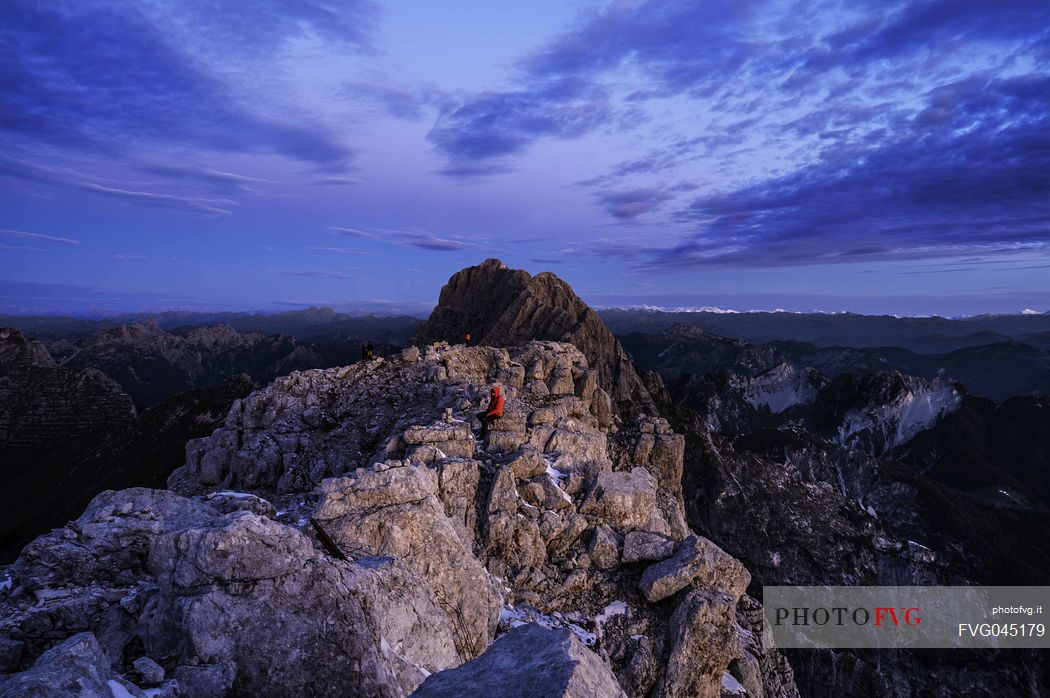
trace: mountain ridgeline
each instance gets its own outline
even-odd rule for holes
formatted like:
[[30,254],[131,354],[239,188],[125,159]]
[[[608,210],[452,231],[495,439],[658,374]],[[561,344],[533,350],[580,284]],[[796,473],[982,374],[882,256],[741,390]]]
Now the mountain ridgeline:
[[[73,520],[12,550],[13,563],[0,570],[0,626],[0,695],[59,696],[81,689],[103,695],[223,696],[346,695],[632,697],[1041,695],[1050,692],[1046,652],[778,650],[763,641],[761,599],[764,585],[1041,584],[1050,574],[1049,406],[1034,368],[996,395],[971,392],[952,366],[908,347],[817,345],[840,320],[737,318],[752,336],[729,337],[651,313],[607,315],[621,339],[560,279],[487,261],[452,275],[412,344],[364,361],[319,352],[321,334],[241,336],[244,328],[164,329],[163,322],[34,340],[6,329],[0,351],[5,447],[21,449],[4,467],[27,501],[49,501]],[[937,322],[937,328],[848,319],[848,326],[940,335],[946,353],[975,348],[950,343],[978,332],[1026,332],[1037,347],[1040,318],[976,329]],[[494,382],[504,387],[505,414],[480,438],[471,424]],[[193,388],[144,409],[128,392],[177,383]],[[19,508],[23,537],[43,507]],[[63,498],[43,497],[47,480],[64,482]],[[993,357],[974,376],[997,383]],[[319,367],[304,364],[311,350],[322,356]]]

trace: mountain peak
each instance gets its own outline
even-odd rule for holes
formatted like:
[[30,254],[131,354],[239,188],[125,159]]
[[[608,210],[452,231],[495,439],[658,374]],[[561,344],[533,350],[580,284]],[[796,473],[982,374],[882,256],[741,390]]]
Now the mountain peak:
[[574,292],[569,284],[551,272],[543,272],[533,277],[526,270],[510,269],[498,259],[487,259],[479,265],[466,268],[452,275],[441,291],[438,305],[416,335],[421,344],[440,341],[461,342],[468,332],[476,344],[505,347],[533,340],[545,340],[571,343],[581,350],[598,374],[599,384],[612,398],[623,416],[639,413],[656,414],[654,402],[620,344],[596,313]]

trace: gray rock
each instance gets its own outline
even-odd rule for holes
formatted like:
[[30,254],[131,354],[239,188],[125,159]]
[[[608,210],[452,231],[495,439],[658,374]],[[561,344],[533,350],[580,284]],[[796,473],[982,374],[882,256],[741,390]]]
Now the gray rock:
[[715,589],[693,589],[680,601],[670,620],[668,632],[672,646],[662,680],[656,694],[660,698],[720,698],[722,674],[739,651],[736,641],[734,614],[737,598]]
[[650,566],[644,571],[639,586],[648,601],[657,602],[692,584],[699,587],[707,587],[726,592],[735,597],[742,595],[750,582],[751,576],[741,563],[705,537],[693,535],[681,543],[674,556]]
[[625,535],[622,557],[622,562],[626,564],[642,561],[658,561],[666,559],[674,553],[675,545],[674,541],[661,535],[639,531],[632,531]]
[[175,671],[175,682],[178,687],[178,694],[187,698],[222,698],[230,693],[233,687],[237,668],[230,662],[222,662],[215,664],[196,666],[180,666]]
[[620,552],[620,542],[619,537],[609,526],[602,524],[595,528],[588,550],[591,560],[595,567],[602,570],[610,570],[618,565]]
[[597,515],[599,521],[607,524],[617,530],[625,532],[649,527],[656,509],[656,479],[651,473],[643,468],[635,468],[629,471],[604,472],[600,475],[580,508],[581,513]]
[[[463,630],[457,636],[458,648],[464,660],[480,653],[493,638],[498,613],[503,604],[499,586],[474,555],[472,547],[464,538],[463,524],[450,519],[440,498],[441,492],[437,473],[426,465],[388,462],[381,471],[375,467],[359,469],[350,476],[325,480],[319,488],[321,496],[315,515],[341,549],[350,554],[388,556],[396,558],[428,582],[426,586]],[[512,473],[505,467],[504,472],[511,476],[511,490],[516,509],[517,494],[514,490]]]
[[148,657],[141,657],[134,660],[132,665],[134,669],[142,679],[143,683],[147,685],[156,685],[162,683],[165,677],[165,670],[156,662]]
[[107,683],[111,677],[108,658],[93,634],[85,632],[73,636],[41,655],[30,669],[24,672],[8,676],[0,676],[0,696],[8,697],[29,696],[44,698],[93,698],[112,695]]
[[541,452],[534,448],[526,447],[517,451],[508,457],[505,464],[513,471],[515,477],[522,480],[546,474],[547,464],[543,457]]
[[607,665],[567,629],[549,629],[537,624],[526,624],[513,629],[490,646],[482,656],[459,667],[434,674],[413,694],[414,698],[461,698],[465,696],[484,696],[488,698],[614,698],[625,696]]
[[452,617],[439,604],[439,594],[423,579],[392,558],[367,558],[354,563],[335,560],[317,550],[306,536],[296,530],[244,511],[226,516],[214,527],[191,528],[162,536],[154,545],[149,558],[160,583],[160,594],[143,616],[144,645],[151,656],[176,659],[182,667],[174,674],[180,686],[201,685],[198,695],[223,695],[222,691],[261,696],[355,694],[405,696],[429,673],[461,662],[456,646],[459,632]]

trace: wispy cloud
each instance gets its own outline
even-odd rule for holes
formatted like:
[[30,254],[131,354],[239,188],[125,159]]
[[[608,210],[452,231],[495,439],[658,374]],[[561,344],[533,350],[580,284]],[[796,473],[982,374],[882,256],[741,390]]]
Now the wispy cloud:
[[226,215],[232,212],[220,206],[233,205],[233,201],[226,199],[217,199],[213,200],[166,194],[121,189],[85,182],[75,184],[78,189],[118,199],[133,204],[145,206],[189,211],[213,215]]
[[257,191],[254,187],[261,184],[269,184],[274,183],[269,180],[206,168],[181,165],[154,164],[141,167],[143,172],[178,181],[184,181],[204,185],[216,192],[225,193],[234,193],[253,192]]
[[[354,152],[320,124],[269,117],[245,106],[219,74],[209,71],[206,62],[169,40],[168,33],[187,26],[196,32],[185,45],[191,47],[213,37],[230,45],[263,47],[302,33],[305,27],[327,36],[358,35],[356,19],[313,2],[247,4],[225,2],[131,5],[107,1],[38,3],[31,0],[6,0],[4,8],[4,30],[0,35],[0,48],[7,57],[2,68],[4,83],[18,88],[3,90],[1,130],[25,143],[54,145],[107,153],[126,151],[129,143],[161,141],[219,151],[275,153],[331,170],[345,169]],[[251,35],[251,42],[237,40]]]
[[408,246],[435,251],[455,251],[465,249],[471,246],[467,243],[453,239],[438,236],[421,229],[376,229],[374,232],[352,227],[333,227],[330,229],[338,234],[358,238]]
[[283,273],[290,276],[303,277],[315,277],[346,280],[355,278],[343,272],[320,270],[312,270],[285,270]]
[[81,191],[116,199],[132,204],[154,208],[161,208],[185,211],[209,215],[225,215],[230,213],[229,207],[236,202],[225,198],[216,199],[136,190],[88,181],[85,174],[67,169],[51,168],[24,161],[0,159],[0,175],[31,182]]
[[360,256],[374,256],[374,253],[353,248],[341,247],[310,246],[305,249],[312,251],[332,253]]
[[59,243],[62,244],[80,244],[79,240],[69,238],[37,233],[8,229],[0,229],[0,236]]

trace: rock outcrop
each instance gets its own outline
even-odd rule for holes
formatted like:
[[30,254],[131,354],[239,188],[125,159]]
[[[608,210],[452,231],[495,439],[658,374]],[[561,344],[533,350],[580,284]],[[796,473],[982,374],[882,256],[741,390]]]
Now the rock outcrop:
[[[187,695],[408,695],[427,679],[434,689],[474,681],[510,656],[536,662],[536,630],[519,630],[504,641],[499,634],[526,623],[555,628],[556,641],[541,642],[565,688],[551,695],[718,695],[725,675],[768,695],[795,695],[789,667],[742,625],[737,608],[747,604],[747,573],[739,563],[687,527],[680,493],[685,441],[657,416],[615,423],[591,362],[572,344],[536,341],[506,348],[432,345],[348,367],[295,373],[235,403],[220,430],[187,444],[187,463],[169,479],[174,492],[138,489],[100,494],[79,519],[32,542],[9,570],[13,589],[0,595],[0,655],[6,670],[25,670],[45,650],[76,632],[94,633],[116,673],[146,681],[140,667],[159,666],[172,689]],[[505,413],[483,440],[474,435],[471,420],[494,381],[505,387]],[[763,676],[759,666],[780,667]]]
[[482,656],[461,666],[433,675],[413,694],[414,698],[459,698],[463,696],[485,696],[491,698],[514,698],[527,695],[536,698],[625,698],[625,694],[608,668],[597,655],[585,647],[573,633],[566,629],[550,629],[537,624],[526,624],[511,630],[490,646]]
[[[453,275],[442,289],[438,304],[417,335],[417,341],[424,344],[438,341],[459,342],[469,332],[478,344],[501,347],[514,345],[530,340],[549,340],[572,343],[585,355],[595,371],[599,387],[610,396],[616,409],[625,417],[656,412],[652,398],[621,346],[596,313],[583,302],[566,283],[553,274],[544,272],[532,277],[525,270],[511,270],[497,259],[489,259],[479,265],[467,268]],[[564,380],[575,380],[567,375]]]
[[14,329],[4,327],[0,332],[0,449],[35,449],[50,446],[56,442],[80,438],[108,425],[130,423],[135,415],[135,408],[131,400],[115,382],[97,370],[90,369],[78,370],[59,367],[40,343],[29,340]]
[[155,405],[180,392],[212,385],[236,373],[246,373],[256,382],[264,384],[296,370],[333,365],[314,348],[286,335],[268,335],[256,332],[240,332],[227,325],[213,325],[172,332],[161,329],[155,320],[101,330],[74,343],[63,340],[52,344],[62,366],[73,368],[89,368],[101,371],[115,380],[140,408]]

